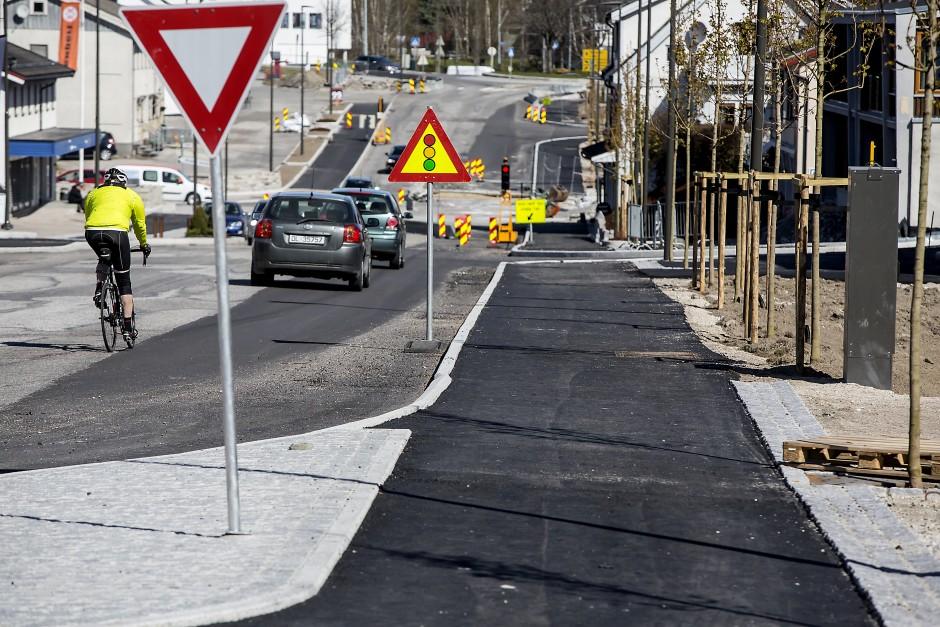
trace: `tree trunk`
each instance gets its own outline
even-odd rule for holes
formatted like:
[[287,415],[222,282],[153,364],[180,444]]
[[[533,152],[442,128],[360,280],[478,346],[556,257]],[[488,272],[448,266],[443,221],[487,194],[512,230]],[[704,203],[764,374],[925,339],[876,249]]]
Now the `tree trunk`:
[[[816,42],[816,91],[815,166],[815,177],[819,178],[823,176],[822,168],[823,136],[823,114],[825,94],[825,42],[828,31],[826,27],[828,16],[827,12],[823,10],[819,15]],[[820,357],[819,353],[821,348],[820,328],[820,281],[818,264],[819,260],[820,232],[820,218],[818,208],[814,208],[812,217],[813,229],[812,235],[813,248],[812,289],[811,316],[811,341],[810,362],[815,365]],[[822,191],[818,186],[814,188],[817,195]]]
[[761,183],[755,179],[752,184],[752,203],[750,257],[751,264],[749,282],[749,306],[748,329],[749,340],[751,344],[756,344],[758,339],[759,323],[759,275],[760,211],[760,203],[759,198],[761,190]]
[[691,127],[687,124],[685,130],[685,167],[684,230],[683,269],[689,269],[689,258],[691,218],[692,214],[691,199]]
[[717,280],[718,298],[717,307],[720,312],[724,305],[725,279],[725,254],[726,234],[727,212],[727,180],[722,178],[720,186],[719,209],[718,261],[717,276]]
[[909,435],[908,466],[910,486],[917,488],[922,487],[922,474],[920,458],[921,415],[922,323],[921,314],[924,285],[925,244],[930,170],[930,158],[937,49],[938,25],[938,0],[927,0],[927,17],[928,21],[927,42],[928,46],[923,118],[922,122],[920,176],[918,195],[918,218],[910,324],[909,387]]
[[[767,304],[766,335],[769,339],[775,335],[775,253],[777,222],[777,208],[779,199],[768,202],[767,270]],[[781,84],[779,72],[775,70],[772,76],[772,88],[774,96],[774,116],[773,131],[774,141],[773,172],[776,174],[780,172],[782,127],[781,120],[782,109],[781,98]],[[779,190],[779,180],[774,180],[771,188],[775,192]]]

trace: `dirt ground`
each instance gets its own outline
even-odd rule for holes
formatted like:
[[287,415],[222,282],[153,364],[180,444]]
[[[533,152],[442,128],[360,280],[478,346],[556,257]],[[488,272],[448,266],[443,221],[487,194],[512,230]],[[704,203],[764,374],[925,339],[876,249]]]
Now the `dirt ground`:
[[[760,309],[761,340],[753,347],[744,338],[740,304],[733,301],[733,276],[729,276],[726,283],[727,295],[725,306],[720,312],[716,309],[717,295],[714,288],[704,297],[689,289],[688,279],[657,279],[656,283],[673,298],[685,305],[689,322],[711,349],[746,364],[740,371],[745,378],[773,378],[790,380],[795,389],[829,434],[907,435],[909,408],[908,396],[909,320],[911,289],[910,285],[899,285],[897,305],[898,316],[896,352],[893,371],[893,391],[884,391],[842,382],[844,283],[822,279],[821,357],[802,378],[795,372],[794,309],[794,279],[777,277],[775,306],[777,334],[774,338],[766,339],[766,308]],[[922,393],[922,428],[924,438],[940,439],[940,284],[927,284],[924,302]]]

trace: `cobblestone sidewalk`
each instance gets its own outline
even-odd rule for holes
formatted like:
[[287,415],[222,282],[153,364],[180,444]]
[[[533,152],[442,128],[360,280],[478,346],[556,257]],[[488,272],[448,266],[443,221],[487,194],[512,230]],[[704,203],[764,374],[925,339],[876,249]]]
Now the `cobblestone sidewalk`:
[[0,604],[0,625],[136,624],[185,625],[236,619],[268,612],[299,602],[316,593],[351,540],[411,434],[406,430],[342,430],[240,445],[239,456],[243,536],[227,536],[224,463],[222,448],[168,456],[18,473],[0,477],[0,579],[4,590]]

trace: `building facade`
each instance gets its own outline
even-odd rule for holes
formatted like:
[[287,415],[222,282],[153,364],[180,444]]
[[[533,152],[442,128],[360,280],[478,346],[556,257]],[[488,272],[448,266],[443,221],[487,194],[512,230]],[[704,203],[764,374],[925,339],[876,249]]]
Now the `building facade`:
[[328,58],[328,50],[332,51],[333,60],[342,59],[351,48],[352,14],[352,0],[288,0],[286,10],[272,44],[272,49],[280,53],[282,62],[292,65],[304,62],[311,64],[323,64]]

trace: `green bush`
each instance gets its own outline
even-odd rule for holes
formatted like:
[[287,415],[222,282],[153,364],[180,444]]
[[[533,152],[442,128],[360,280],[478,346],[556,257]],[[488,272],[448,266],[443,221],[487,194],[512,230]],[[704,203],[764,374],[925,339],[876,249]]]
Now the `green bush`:
[[208,237],[213,235],[212,229],[209,225],[208,218],[201,202],[195,202],[193,206],[193,214],[186,232],[186,237]]

